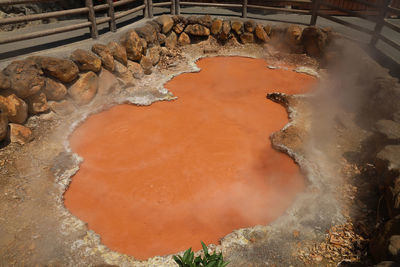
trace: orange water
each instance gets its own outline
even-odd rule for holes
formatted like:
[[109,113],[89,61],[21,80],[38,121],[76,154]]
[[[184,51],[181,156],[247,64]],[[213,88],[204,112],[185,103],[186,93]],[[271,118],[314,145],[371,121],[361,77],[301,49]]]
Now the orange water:
[[100,234],[103,243],[111,249],[143,259],[158,255],[172,254],[189,248],[200,249],[200,241],[217,244],[220,238],[237,229],[271,222],[284,213],[294,200],[296,194],[304,189],[304,178],[300,175],[298,167],[288,156],[272,149],[269,139],[271,133],[280,129],[288,122],[286,112],[283,107],[266,99],[266,93],[276,91],[291,94],[303,93],[315,85],[315,79],[309,76],[285,70],[270,70],[264,60],[239,57],[217,57],[198,60],[198,66],[202,69],[200,73],[182,74],[164,85],[179,98],[173,102],[157,102],[148,107],[141,107],[130,105],[120,105],[90,117],[74,131],[70,139],[72,150],[83,157],[84,161],[65,195],[65,205],[75,215],[88,224],[89,228]]

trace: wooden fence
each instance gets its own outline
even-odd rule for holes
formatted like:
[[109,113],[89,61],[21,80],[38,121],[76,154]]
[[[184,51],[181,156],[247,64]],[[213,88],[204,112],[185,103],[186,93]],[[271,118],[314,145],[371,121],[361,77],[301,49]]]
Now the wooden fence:
[[[311,15],[310,25],[315,25],[319,16],[351,28],[371,35],[371,45],[375,45],[379,39],[400,51],[400,45],[387,37],[382,35],[382,28],[385,26],[400,34],[400,27],[392,23],[386,19],[388,15],[394,15],[400,16],[400,10],[398,7],[400,0],[354,0],[350,1],[353,6],[345,6],[350,2],[347,0],[284,0],[285,6],[260,4],[267,3],[271,1],[259,2],[261,1],[252,2],[248,0],[237,0],[230,3],[217,3],[222,1],[207,2],[201,1],[186,1],[176,0],[153,3],[153,0],[120,0],[116,2],[112,0],[103,0],[104,3],[94,5],[92,0],[85,0],[85,7],[39,14],[29,15],[0,19],[0,25],[4,25],[23,22],[74,15],[79,15],[86,14],[88,21],[76,24],[43,31],[29,33],[0,39],[0,44],[8,43],[31,39],[58,33],[73,31],[79,29],[89,27],[92,39],[97,39],[99,35],[97,26],[105,23],[109,23],[109,30],[113,32],[117,31],[116,20],[127,16],[136,12],[143,11],[143,18],[152,18],[154,7],[169,7],[171,15],[177,15],[181,14],[181,7],[199,6],[206,7],[212,7],[235,8],[240,9],[243,18],[247,18],[249,9],[256,10],[265,10],[274,12],[293,13]],[[361,18],[375,23],[375,28],[372,30],[349,22],[332,15],[327,10],[339,12],[346,15]],[[0,6],[30,3],[56,2],[53,0],[0,0]],[[114,8],[119,7],[126,7],[134,2],[137,5],[133,8],[129,8],[126,10],[115,12]],[[107,12],[107,17],[96,18],[96,12]],[[374,13],[365,13],[369,10]]]

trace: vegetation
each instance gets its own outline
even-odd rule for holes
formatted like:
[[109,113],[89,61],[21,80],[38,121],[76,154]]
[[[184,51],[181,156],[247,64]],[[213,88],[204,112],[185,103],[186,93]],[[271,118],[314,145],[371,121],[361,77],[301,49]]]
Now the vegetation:
[[204,257],[200,256],[194,257],[194,253],[190,247],[187,251],[186,250],[183,256],[173,256],[173,257],[175,261],[179,266],[180,267],[222,267],[227,266],[229,262],[224,261],[222,253],[218,253],[214,252],[211,256],[208,252],[208,249],[206,245],[201,241],[202,247],[203,247]]

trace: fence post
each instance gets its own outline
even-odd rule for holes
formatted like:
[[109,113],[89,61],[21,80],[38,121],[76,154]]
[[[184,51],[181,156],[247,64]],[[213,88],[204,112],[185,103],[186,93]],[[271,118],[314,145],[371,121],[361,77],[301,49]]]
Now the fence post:
[[109,27],[111,32],[116,32],[116,24],[114,11],[113,0],[107,0],[108,6],[109,4],[108,13],[108,17],[110,18]]
[[176,15],[180,15],[181,14],[180,7],[180,0],[175,0],[176,2],[176,8],[175,9]]
[[388,7],[391,4],[392,0],[385,0],[382,5],[379,13],[374,30],[373,36],[372,37],[370,43],[371,46],[375,46],[377,42],[379,39],[379,35],[383,27],[386,16],[387,15]]
[[171,15],[176,15],[176,2],[177,1],[173,0],[171,2]]
[[320,7],[319,2],[319,0],[312,0],[312,14],[310,22],[310,26],[312,26],[316,25],[317,17],[318,17],[319,5]]
[[97,39],[99,35],[98,34],[97,26],[96,21],[95,12],[93,6],[93,1],[91,0],[85,0],[86,6],[89,10],[88,15],[88,19],[91,23],[90,29],[91,35],[91,36],[93,39]]
[[145,7],[143,10],[143,16],[144,18],[148,18],[149,16],[148,10],[149,12],[148,5],[148,0],[144,0],[144,3],[143,3]]
[[248,0],[243,0],[242,9],[242,18],[247,18],[247,12],[248,4]]
[[148,10],[149,18],[153,18],[153,0],[148,0],[148,6],[149,12]]

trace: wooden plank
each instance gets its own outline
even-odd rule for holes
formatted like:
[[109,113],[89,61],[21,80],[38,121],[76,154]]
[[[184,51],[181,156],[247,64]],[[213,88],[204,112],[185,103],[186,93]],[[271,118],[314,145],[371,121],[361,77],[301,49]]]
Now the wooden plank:
[[169,2],[161,2],[159,3],[153,3],[153,5],[151,6],[156,7],[160,7],[169,6],[172,4]]
[[181,0],[180,5],[193,6],[201,6],[218,7],[235,7],[239,8],[242,7],[242,4],[229,4],[211,3],[193,2],[182,2]]
[[320,12],[318,12],[318,16],[320,16],[324,18],[335,22],[359,31],[369,34],[373,35],[373,30],[368,29],[358,25],[352,24],[354,23],[347,22],[329,15],[324,14]]
[[348,14],[352,16],[357,17],[374,22],[376,22],[376,19],[366,15],[360,13],[356,11],[352,11],[349,9],[345,9],[335,5],[325,2],[320,1],[319,5],[330,7],[330,8],[338,10],[346,14]]
[[153,18],[154,17],[153,10],[153,0],[148,0],[148,7],[149,13],[148,11],[149,17],[149,18]]
[[105,10],[109,8],[109,4],[108,3],[106,4],[96,5],[94,6],[94,10],[97,11]]
[[50,35],[60,33],[67,32],[83,28],[85,28],[91,25],[91,22],[86,22],[78,24],[77,24],[48,30],[19,35],[17,36],[0,39],[0,44],[10,43],[13,42],[32,39],[36,38]]
[[252,5],[248,5],[248,8],[260,9],[264,10],[277,11],[291,13],[307,14],[311,14],[312,13],[308,10],[293,9],[287,8],[268,7],[264,6]]
[[89,9],[88,14],[88,19],[91,23],[90,29],[91,35],[91,36],[93,39],[97,39],[99,35],[98,36],[98,31],[96,23],[95,13],[93,5],[93,0],[85,0],[86,7]]
[[248,0],[243,0],[242,13],[242,18],[247,18]]
[[391,0],[385,0],[382,5],[381,7],[379,16],[373,32],[373,35],[370,42],[370,45],[375,46],[377,42],[380,37],[379,36],[384,25],[386,16],[388,9],[389,4],[390,6]]
[[395,31],[399,33],[400,33],[400,26],[394,24],[390,22],[385,19],[383,25],[390,28]]
[[50,2],[61,1],[59,0],[1,0],[0,2],[0,6],[7,5],[15,5],[20,4],[33,3]]
[[393,13],[400,14],[400,9],[390,6],[388,7],[388,11],[389,11]]
[[144,4],[145,8],[143,11],[143,14],[144,18],[149,18],[149,11],[148,4],[148,0],[144,0]]
[[136,1],[138,0],[121,0],[114,3],[114,8],[117,7],[122,6]]
[[110,19],[109,24],[109,28],[111,32],[116,32],[117,30],[115,19],[115,15],[113,3],[113,0],[107,0],[108,7],[109,7],[107,12]]
[[145,5],[143,5],[136,7],[136,8],[121,12],[117,12],[115,15],[115,19],[118,19],[126,16],[141,10],[145,10]]
[[384,36],[380,34],[379,33],[378,39],[379,39],[383,41],[399,51],[400,51],[400,45],[391,40]]
[[312,26],[316,25],[316,23],[318,15],[318,11],[320,7],[319,2],[321,0],[313,0],[313,4],[312,8],[310,24]]
[[171,3],[171,15],[176,15],[176,0],[172,0]]
[[181,8],[180,10],[181,5],[180,4],[180,0],[176,0],[176,15],[180,15],[181,13]]

